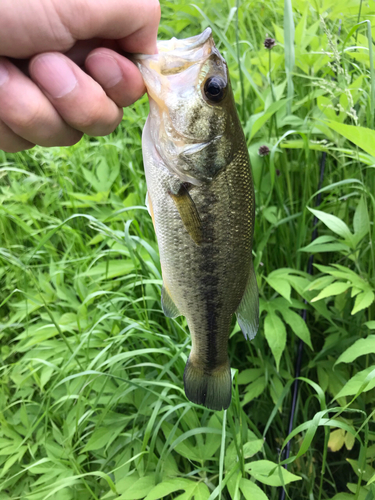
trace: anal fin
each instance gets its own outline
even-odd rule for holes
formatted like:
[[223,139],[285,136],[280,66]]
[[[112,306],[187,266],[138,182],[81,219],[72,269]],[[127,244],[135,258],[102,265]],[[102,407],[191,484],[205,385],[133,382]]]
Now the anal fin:
[[251,340],[254,338],[258,330],[259,322],[259,301],[258,288],[253,263],[251,263],[251,269],[246,288],[240,304],[236,312],[237,320],[246,339]]
[[185,228],[195,243],[199,246],[202,242],[203,238],[202,231],[202,224],[197,208],[186,187],[182,184],[177,194],[169,193],[179,213]]
[[163,284],[161,295],[161,300],[162,308],[164,313],[166,317],[174,318],[180,316],[181,314],[164,285]]

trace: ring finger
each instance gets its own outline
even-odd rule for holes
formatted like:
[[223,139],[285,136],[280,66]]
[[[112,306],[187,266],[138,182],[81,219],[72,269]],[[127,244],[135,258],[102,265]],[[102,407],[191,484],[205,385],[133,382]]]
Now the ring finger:
[[[29,143],[45,146],[62,146],[71,145],[79,141],[82,134],[65,123],[48,99],[34,83],[6,58],[0,57],[0,119],[13,133]],[[3,134],[11,135],[9,130]],[[13,135],[12,144],[16,143]],[[0,148],[2,142],[8,143],[0,139]]]

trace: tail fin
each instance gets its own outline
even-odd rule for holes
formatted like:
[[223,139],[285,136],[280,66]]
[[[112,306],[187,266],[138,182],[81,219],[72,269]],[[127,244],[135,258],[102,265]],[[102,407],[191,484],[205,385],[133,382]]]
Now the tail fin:
[[185,394],[189,400],[197,404],[203,405],[212,410],[219,410],[226,409],[230,406],[232,383],[229,361],[225,364],[207,373],[201,368],[194,365],[188,358],[184,373],[184,382]]

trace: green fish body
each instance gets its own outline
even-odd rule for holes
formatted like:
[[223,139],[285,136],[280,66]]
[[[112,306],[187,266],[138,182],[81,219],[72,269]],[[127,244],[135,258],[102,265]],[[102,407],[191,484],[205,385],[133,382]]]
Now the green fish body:
[[184,373],[185,394],[191,401],[215,410],[227,409],[231,400],[231,376],[228,355],[228,342],[232,317],[234,313],[246,338],[254,338],[258,328],[258,292],[252,259],[252,241],[254,225],[254,191],[250,165],[246,143],[235,106],[226,63],[216,48],[209,28],[199,35],[185,40],[173,40],[158,43],[158,55],[136,57],[146,85],[150,101],[150,112],[143,134],[143,153],[148,192],[148,203],[158,241],[163,278],[162,305],[165,314],[170,317],[185,315],[192,338],[192,348]]

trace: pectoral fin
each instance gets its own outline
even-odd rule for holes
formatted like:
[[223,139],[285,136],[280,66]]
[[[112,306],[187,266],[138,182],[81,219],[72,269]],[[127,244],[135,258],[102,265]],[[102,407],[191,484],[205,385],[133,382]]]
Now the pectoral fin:
[[193,240],[198,246],[202,243],[203,236],[202,235],[202,223],[196,206],[187,189],[183,184],[177,194],[170,193],[171,198],[172,198],[179,213],[185,228],[188,232],[190,236]]
[[236,312],[237,320],[246,339],[251,340],[254,338],[258,330],[259,322],[259,303],[258,288],[253,264],[251,264],[251,269],[247,285],[241,302]]
[[161,295],[161,300],[162,308],[164,313],[166,317],[174,318],[180,316],[181,314],[172,299],[164,285],[163,284]]

